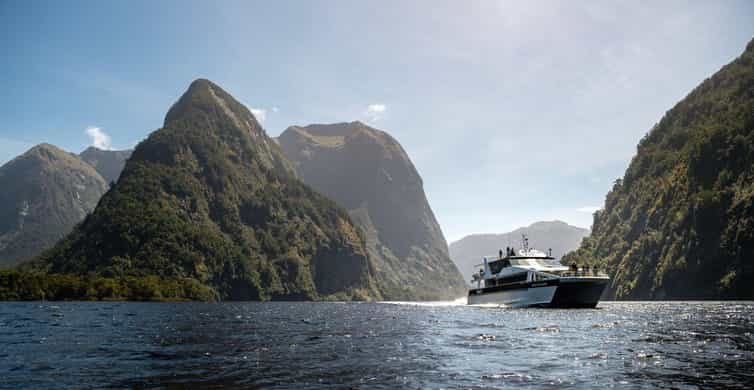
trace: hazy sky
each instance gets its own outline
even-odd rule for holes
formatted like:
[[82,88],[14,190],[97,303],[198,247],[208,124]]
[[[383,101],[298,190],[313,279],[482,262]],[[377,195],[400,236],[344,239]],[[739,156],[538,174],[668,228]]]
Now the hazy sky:
[[286,126],[361,120],[387,131],[401,142],[422,175],[427,195],[449,242],[474,232],[504,232],[540,220],[558,219],[587,228],[591,223],[591,210],[601,206],[611,183],[623,174],[639,140],[667,111],[696,85],[740,54],[754,34],[754,2],[750,1],[597,1],[593,2],[497,1],[412,2],[340,1],[198,2],[181,1],[0,1],[0,91],[0,164],[44,141],[78,153],[93,142],[103,147],[129,148],[161,125],[165,112],[195,78],[210,78],[256,112],[270,135],[277,136]]

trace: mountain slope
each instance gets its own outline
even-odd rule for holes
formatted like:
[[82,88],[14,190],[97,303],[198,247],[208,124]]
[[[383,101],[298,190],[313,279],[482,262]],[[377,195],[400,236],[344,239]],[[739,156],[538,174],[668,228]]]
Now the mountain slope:
[[589,234],[589,230],[570,225],[561,221],[545,221],[534,223],[527,227],[519,228],[511,232],[500,234],[472,234],[450,244],[449,250],[451,257],[468,282],[475,271],[474,265],[481,263],[483,256],[496,255],[501,248],[512,247],[519,249],[523,233],[527,236],[532,247],[545,251],[552,248],[552,255],[557,258],[570,251],[576,249],[583,238]]
[[638,149],[623,178],[618,180],[606,197],[604,209],[595,213],[592,235],[583,242],[579,250],[568,255],[569,260],[604,264],[613,278],[609,291],[611,297],[633,299],[754,298],[754,285],[750,282],[754,274],[754,39],[742,55],[702,83],[665,115],[662,119],[638,145]]
[[24,259],[38,254],[51,246],[66,234],[91,211],[107,188],[106,182],[93,168],[76,156],[48,144],[42,144],[34,147],[22,155],[0,167],[0,249],[0,267],[14,266]]
[[368,248],[375,262],[377,281],[388,300],[452,299],[466,294],[461,276],[448,256],[446,241],[424,194],[422,180],[406,153],[398,142],[388,134],[359,122],[323,125],[297,126],[290,127],[277,138],[283,150],[296,164],[302,180],[345,207],[366,232]]
[[66,238],[31,265],[53,273],[92,274],[107,277],[133,277],[189,278],[215,290],[220,299],[245,300],[289,299],[375,299],[380,297],[375,287],[364,242],[345,210],[297,180],[292,167],[275,142],[269,138],[249,110],[216,85],[207,80],[196,80],[167,113],[164,125],[137,146],[117,182],[102,199],[96,209]]
[[78,155],[79,157],[94,167],[101,176],[105,179],[108,184],[117,181],[125,165],[126,160],[130,157],[132,150],[104,150],[91,146]]

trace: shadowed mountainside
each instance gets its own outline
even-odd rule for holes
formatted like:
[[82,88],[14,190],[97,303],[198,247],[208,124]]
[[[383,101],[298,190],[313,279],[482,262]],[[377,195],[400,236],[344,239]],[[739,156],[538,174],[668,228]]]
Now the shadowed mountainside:
[[108,184],[115,182],[124,168],[126,160],[129,158],[133,151],[131,150],[105,150],[99,149],[93,146],[91,146],[78,155],[79,157],[94,167],[101,176],[105,179]]
[[18,157],[0,167],[0,249],[0,267],[14,266],[24,259],[35,256],[51,246],[65,235],[93,209],[108,187],[105,180],[89,165],[78,157],[49,144],[40,144]]
[[466,294],[461,276],[449,257],[445,239],[425,196],[422,180],[407,154],[398,142],[387,133],[370,127],[360,122],[288,127],[278,139],[283,151],[296,165],[302,180],[348,209],[352,217],[366,232],[368,249],[375,262],[375,276],[387,300],[425,300],[452,299]]

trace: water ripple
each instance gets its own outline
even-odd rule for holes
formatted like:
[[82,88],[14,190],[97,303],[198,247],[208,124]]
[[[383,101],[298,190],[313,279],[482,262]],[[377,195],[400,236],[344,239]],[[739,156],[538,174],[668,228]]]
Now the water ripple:
[[513,310],[496,307],[468,307],[455,304],[274,303],[69,303],[0,303],[0,388],[185,387],[271,388],[502,388],[515,387],[538,388],[627,386],[650,387],[746,387],[754,382],[754,303],[654,302],[602,303],[598,310]]

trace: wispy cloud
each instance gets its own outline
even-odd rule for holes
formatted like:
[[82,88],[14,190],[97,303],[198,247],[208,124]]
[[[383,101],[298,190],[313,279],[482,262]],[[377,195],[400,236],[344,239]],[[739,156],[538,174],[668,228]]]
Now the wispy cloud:
[[592,214],[602,208],[598,206],[585,206],[577,209],[578,212],[587,213],[588,213]]
[[86,134],[92,138],[92,146],[104,150],[112,150],[111,139],[109,135],[104,132],[101,128],[97,127],[87,127],[86,130]]
[[375,103],[377,104],[372,104],[368,105],[365,114],[369,121],[374,122],[378,121],[382,116],[386,112],[387,108],[385,104]]
[[254,116],[259,122],[263,122],[266,120],[267,110],[262,108],[255,108],[251,107],[250,110]]

